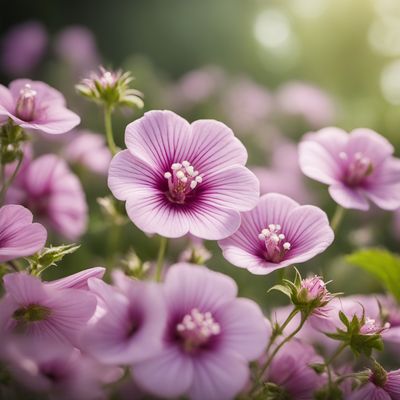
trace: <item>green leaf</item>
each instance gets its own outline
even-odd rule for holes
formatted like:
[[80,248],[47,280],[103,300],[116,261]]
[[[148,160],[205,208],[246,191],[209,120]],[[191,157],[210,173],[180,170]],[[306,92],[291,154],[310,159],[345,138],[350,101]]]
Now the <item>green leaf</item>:
[[361,250],[347,256],[346,261],[351,264],[361,268],[367,271],[377,278],[383,285],[394,297],[400,301],[400,256],[383,249],[367,249],[365,250]]
[[290,289],[286,286],[278,284],[272,287],[268,290],[268,293],[273,290],[279,291],[286,295],[290,298],[291,297],[291,293]]

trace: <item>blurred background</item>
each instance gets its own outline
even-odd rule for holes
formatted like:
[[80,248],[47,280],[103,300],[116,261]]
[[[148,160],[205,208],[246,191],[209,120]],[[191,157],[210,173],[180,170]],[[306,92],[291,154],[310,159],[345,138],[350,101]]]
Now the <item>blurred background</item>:
[[[46,81],[63,92],[69,104],[82,118],[81,128],[104,134],[101,110],[78,97],[73,86],[100,64],[108,68],[130,70],[136,78],[135,87],[144,93],[145,109],[166,108],[177,112],[188,119],[216,118],[230,126],[248,148],[250,164],[260,179],[263,192],[276,191],[290,195],[301,203],[318,205],[332,217],[335,207],[325,187],[302,177],[297,164],[296,145],[304,133],[333,125],[349,130],[359,127],[368,127],[389,138],[400,152],[400,2],[396,0],[151,0],[86,1],[38,0],[33,2],[15,1],[7,3],[7,12],[0,14],[1,51],[0,56],[1,83],[6,84],[12,79],[24,77]],[[157,240],[148,238],[129,222],[115,226],[95,199],[108,195],[106,176],[75,165],[74,170],[82,180],[89,206],[90,221],[79,252],[67,257],[58,269],[48,272],[46,277],[51,278],[96,265],[123,266],[120,260],[128,257],[132,247],[144,261],[156,258]],[[342,256],[361,246],[381,246],[397,251],[400,238],[400,216],[372,209],[370,213],[348,212],[332,247],[327,252],[301,267],[301,271],[312,271],[333,280],[332,289],[348,294],[381,291],[379,284],[366,273],[346,264]],[[205,243],[214,256],[206,264],[234,277],[240,285],[241,294],[258,299],[266,309],[286,299],[267,293],[267,289],[278,280],[278,271],[266,277],[253,276],[224,262],[216,243]],[[115,114],[114,129],[118,144],[122,147],[125,125],[141,115],[142,111],[124,112]],[[174,262],[187,244],[184,240],[170,244],[169,259]],[[36,146],[38,152],[60,151],[60,144],[43,140]],[[66,243],[64,238],[53,235],[53,243]]]

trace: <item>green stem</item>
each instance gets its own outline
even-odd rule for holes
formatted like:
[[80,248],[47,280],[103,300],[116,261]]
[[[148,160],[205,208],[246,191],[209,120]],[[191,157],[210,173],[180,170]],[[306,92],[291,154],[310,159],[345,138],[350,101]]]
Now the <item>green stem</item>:
[[159,282],[161,281],[162,271],[163,268],[165,255],[168,241],[169,240],[165,237],[160,236],[160,244],[158,256],[157,260],[156,269],[155,279],[158,283]]
[[[13,173],[9,179],[7,180],[9,181],[4,182],[0,191],[0,203],[2,203],[8,189],[14,180],[21,166],[23,159],[23,154],[22,152],[18,158],[18,162],[16,167]],[[2,166],[3,172],[4,174],[4,166]]]
[[339,205],[338,205],[333,216],[331,220],[331,226],[333,230],[334,231],[336,232],[343,218],[345,211],[345,209]]
[[105,106],[104,111],[104,120],[106,135],[108,146],[113,156],[117,153],[117,147],[114,141],[113,131],[112,126],[112,108],[109,106]]
[[347,346],[347,344],[346,343],[342,343],[337,349],[333,355],[325,362],[325,364],[328,374],[328,384],[331,389],[333,383],[332,380],[332,376],[331,365],[333,362],[342,352]]

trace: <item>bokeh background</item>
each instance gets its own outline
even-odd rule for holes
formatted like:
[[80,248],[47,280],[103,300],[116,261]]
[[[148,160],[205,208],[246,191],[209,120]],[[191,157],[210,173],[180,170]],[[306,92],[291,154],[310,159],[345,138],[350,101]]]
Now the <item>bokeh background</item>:
[[[73,86],[98,65],[131,71],[136,78],[135,87],[144,93],[145,109],[166,108],[177,112],[190,120],[201,118],[216,118],[228,124],[248,147],[249,163],[259,174],[264,191],[280,191],[291,195],[300,202],[319,205],[332,217],[335,207],[325,187],[302,177],[297,165],[296,144],[306,132],[333,125],[349,130],[359,127],[371,128],[389,138],[400,152],[400,1],[393,0],[148,0],[84,1],[8,1],[7,11],[0,14],[1,57],[0,62],[2,84],[19,77],[44,80],[64,93],[71,108],[80,114],[83,128],[103,134],[101,110],[78,97]],[[144,261],[156,258],[157,238],[148,238],[130,223],[115,226],[103,213],[96,199],[108,195],[105,176],[93,174],[75,166],[75,172],[81,177],[89,204],[90,220],[87,233],[82,237],[80,251],[66,258],[58,268],[45,272],[48,279],[92,266],[123,267],[121,261],[133,247]],[[312,271],[333,280],[332,289],[348,294],[377,292],[383,289],[365,272],[346,264],[342,256],[362,246],[382,246],[396,252],[400,239],[400,226],[396,229],[394,213],[385,213],[374,209],[367,213],[348,212],[333,245],[327,252],[301,267],[301,271]],[[223,261],[216,243],[205,243],[214,256],[207,264],[234,277],[239,284],[242,295],[257,299],[266,309],[285,300],[279,295],[267,294],[268,288],[279,279],[278,271],[266,277],[254,276]],[[118,144],[123,147],[124,126],[143,112],[125,110],[115,115],[114,129]],[[185,239],[169,245],[169,261],[174,262],[186,244]],[[57,144],[41,140],[38,152],[59,151]],[[62,237],[52,236],[53,243],[65,243]]]

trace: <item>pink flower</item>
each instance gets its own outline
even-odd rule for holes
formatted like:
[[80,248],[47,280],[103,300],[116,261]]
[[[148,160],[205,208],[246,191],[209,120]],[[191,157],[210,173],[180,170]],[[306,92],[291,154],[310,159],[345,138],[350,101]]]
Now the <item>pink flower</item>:
[[9,89],[0,84],[0,121],[5,121],[10,117],[15,124],[20,126],[24,129],[29,130],[38,131],[51,134],[61,134],[69,131],[80,123],[80,119],[78,115],[69,110],[65,106],[65,100],[62,94],[45,83],[38,81],[33,81],[26,79],[19,79],[10,83]]
[[313,128],[317,129],[327,125],[331,124],[334,118],[335,108],[331,98],[319,88],[303,82],[290,82],[280,87],[276,94],[276,103],[279,111],[285,114],[297,117],[301,117]]
[[244,166],[247,159],[247,152],[239,140],[235,138],[231,130],[222,123],[212,120],[199,120],[190,125],[187,121],[170,111],[152,111],[147,113],[143,117],[128,125],[125,136],[125,141],[128,149],[117,154],[111,162],[108,181],[109,186],[115,197],[121,200],[126,200],[126,209],[131,220],[142,230],[147,233],[157,233],[163,236],[175,238],[182,236],[189,232],[197,237],[214,240],[224,238],[236,231],[240,224],[240,211],[249,210],[255,206],[259,193],[259,185],[255,176]]
[[91,278],[96,278],[101,279],[105,272],[105,268],[101,267],[94,267],[76,273],[63,278],[58,279],[53,281],[45,282],[48,286],[59,289],[68,288],[82,289],[89,290],[88,281]]
[[42,156],[27,164],[19,173],[16,179],[7,193],[6,199],[8,203],[16,203],[24,205],[28,208],[42,221],[44,225],[53,228],[56,232],[70,240],[75,240],[85,232],[87,221],[87,207],[84,193],[79,180],[70,170],[64,160],[54,155],[49,154]]
[[94,295],[84,290],[51,287],[42,282],[36,277],[20,272],[5,275],[3,279],[6,293],[0,303],[0,332],[4,333],[11,332],[23,332],[30,336],[70,343],[77,345],[83,328],[94,313],[96,305],[96,299]]
[[0,262],[4,262],[18,258],[32,255],[44,247],[47,237],[47,233],[44,227],[37,223],[32,223],[33,215],[29,210],[19,205],[6,205],[0,208]]
[[106,175],[111,161],[112,155],[105,142],[104,136],[85,130],[80,130],[66,135],[67,142],[63,152],[64,157],[68,162],[82,165],[93,172],[102,175]]
[[257,206],[253,210],[243,213],[241,226],[232,236],[219,242],[225,258],[237,267],[246,268],[252,273],[262,275],[267,274],[277,269],[307,261],[323,251],[332,243],[334,236],[325,213],[317,207],[311,206],[301,206],[293,200],[283,195],[271,193],[261,197]]
[[115,273],[114,278],[118,287],[113,287],[96,278],[89,279],[89,289],[99,297],[98,318],[88,328],[84,338],[84,347],[91,355],[102,362],[109,364],[120,364],[131,365],[150,357],[158,352],[162,344],[162,336],[165,324],[165,306],[160,288],[156,283],[135,281],[125,276],[121,273]]
[[28,336],[24,337],[13,337],[6,341],[2,357],[12,376],[18,383],[31,392],[40,393],[53,400],[93,400],[106,399],[102,387],[102,383],[110,383],[120,378],[121,374],[120,369],[102,366],[66,343],[61,343]]
[[333,199],[343,207],[362,210],[368,210],[369,206],[367,199],[375,203],[378,207],[389,210],[397,209],[400,205],[400,160],[392,156],[394,150],[391,144],[384,138],[375,132],[368,129],[357,129],[348,134],[339,128],[326,128],[316,133],[306,135],[305,139],[300,143],[299,152],[300,166],[304,174],[311,178],[329,185],[329,192]]
[[203,267],[190,264],[181,263],[173,266],[168,270],[164,285],[165,299],[168,311],[168,319],[164,337],[164,348],[154,357],[135,366],[133,370],[134,380],[145,390],[161,397],[173,397],[186,396],[194,400],[226,400],[234,398],[245,386],[249,377],[248,362],[259,357],[265,348],[268,338],[268,327],[261,311],[255,303],[247,299],[237,299],[237,286],[231,278]]
[[5,35],[2,39],[1,62],[3,70],[10,76],[20,76],[28,74],[37,66],[44,54],[48,40],[47,34],[42,24],[36,21],[31,21],[13,26]]
[[319,363],[323,363],[323,358],[317,354],[312,346],[297,340],[293,340],[285,345],[277,354],[274,358],[266,374],[265,382],[272,382],[278,386],[282,393],[280,398],[289,398],[299,400],[307,400],[312,399],[315,392],[322,387],[326,380],[323,376],[317,374],[310,366],[310,364]]

